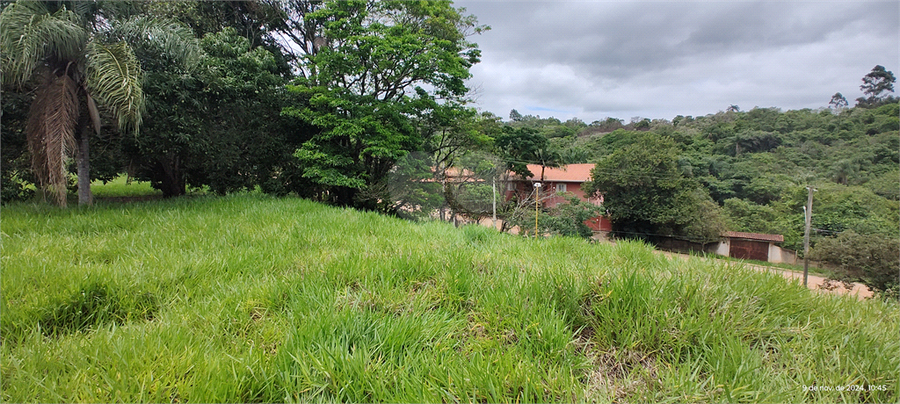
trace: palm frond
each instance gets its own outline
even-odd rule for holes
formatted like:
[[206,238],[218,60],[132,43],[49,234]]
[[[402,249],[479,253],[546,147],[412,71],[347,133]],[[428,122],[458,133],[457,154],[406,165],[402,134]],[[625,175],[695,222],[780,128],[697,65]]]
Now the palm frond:
[[99,112],[98,108],[95,102],[88,91],[85,88],[85,92],[87,101],[87,105],[92,124],[95,130],[95,134],[98,135],[100,134],[101,124]]
[[64,8],[62,8],[52,15],[51,17],[44,20],[40,27],[41,35],[47,43],[48,49],[51,55],[65,61],[77,61],[82,57],[85,45],[89,37],[89,33],[81,24],[80,18],[74,13]]
[[86,20],[92,20],[94,16],[99,14],[100,3],[93,1],[75,1],[71,3],[72,11],[77,15]]
[[5,7],[0,15],[0,54],[2,54],[2,79],[4,84],[12,84],[20,86],[31,77],[32,73],[40,60],[44,57],[43,39],[28,33],[34,30],[34,26],[49,14],[43,4],[36,2],[17,2]]
[[67,74],[53,76],[39,88],[32,104],[29,119],[26,125],[26,134],[32,154],[32,165],[42,189],[52,189],[60,206],[66,206],[67,176],[66,163],[75,149],[75,124],[79,115],[78,86]]
[[70,3],[73,12],[93,27],[93,31],[102,31],[109,28],[109,22],[124,19],[139,13],[140,11],[138,6],[140,2],[115,0],[117,1],[74,1]]
[[44,138],[46,134],[46,121],[43,115],[47,102],[49,79],[48,76],[38,88],[29,110],[28,119],[26,123],[26,137],[28,146],[31,156],[31,162],[32,168],[38,187],[46,190],[49,186],[49,173],[45,164],[47,160],[46,149],[44,143]]
[[137,133],[141,124],[144,99],[141,82],[142,78],[142,73],[139,62],[130,46],[124,42],[120,42],[108,45],[92,40],[87,47],[87,78],[86,83],[90,94],[101,104],[111,109],[118,119],[119,127],[124,130],[130,127]]
[[158,54],[183,66],[186,70],[190,70],[197,66],[202,52],[199,43],[192,30],[182,23],[145,16],[140,16],[120,23],[111,31],[112,35],[121,39],[136,47],[152,53]]
[[19,1],[6,7],[0,15],[0,53],[2,53],[2,83],[21,86],[31,78],[35,70],[45,62],[51,60],[63,63],[80,60],[88,34],[80,24],[77,16],[69,10],[62,8],[51,15],[41,2]]

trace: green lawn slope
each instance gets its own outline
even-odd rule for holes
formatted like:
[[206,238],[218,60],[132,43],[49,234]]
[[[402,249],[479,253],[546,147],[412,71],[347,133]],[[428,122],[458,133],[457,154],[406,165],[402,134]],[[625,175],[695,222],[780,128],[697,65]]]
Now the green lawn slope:
[[417,224],[379,215],[329,207],[294,198],[241,195],[124,203],[102,202],[90,209],[59,209],[44,205],[7,205],[2,208],[2,256],[0,336],[0,399],[5,402],[552,402],[897,402],[900,397],[900,332],[897,303],[818,294],[776,276],[702,261],[669,259],[638,243],[594,244],[571,238],[525,239],[478,227],[455,228],[443,223]]

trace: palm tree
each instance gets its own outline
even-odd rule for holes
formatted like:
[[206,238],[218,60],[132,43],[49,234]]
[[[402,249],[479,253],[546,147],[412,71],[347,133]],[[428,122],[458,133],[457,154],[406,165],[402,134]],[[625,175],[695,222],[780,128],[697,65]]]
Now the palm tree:
[[132,130],[136,135],[140,127],[144,102],[141,65],[129,43],[138,40],[158,42],[180,60],[195,59],[199,51],[196,42],[187,41],[189,30],[143,17],[115,23],[124,10],[132,6],[130,2],[72,2],[68,8],[64,3],[46,3],[20,0],[5,7],[0,14],[0,53],[3,84],[21,88],[28,84],[36,84],[35,97],[30,109],[26,132],[32,157],[32,165],[38,184],[45,193],[52,191],[59,206],[66,206],[67,167],[66,163],[76,149],[79,204],[91,204],[89,153],[90,126],[98,135],[101,127],[98,104],[110,111],[117,120],[120,130]]

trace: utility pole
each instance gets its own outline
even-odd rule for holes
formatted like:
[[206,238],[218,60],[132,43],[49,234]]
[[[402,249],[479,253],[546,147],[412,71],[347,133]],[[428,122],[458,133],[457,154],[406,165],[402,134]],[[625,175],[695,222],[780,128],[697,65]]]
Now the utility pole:
[[539,205],[540,193],[540,189],[542,185],[539,181],[535,185],[535,231],[534,235],[536,239],[538,236],[538,223]]
[[807,204],[804,208],[805,218],[804,249],[804,271],[803,284],[805,288],[808,283],[809,245],[809,241],[811,225],[812,206],[813,196],[813,192],[818,190],[811,187],[807,187],[808,191],[808,199]]

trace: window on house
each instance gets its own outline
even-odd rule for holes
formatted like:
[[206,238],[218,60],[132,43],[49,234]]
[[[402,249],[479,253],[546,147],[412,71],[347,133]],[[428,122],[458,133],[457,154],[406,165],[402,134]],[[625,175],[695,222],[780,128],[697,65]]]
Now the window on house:
[[556,191],[559,192],[567,192],[567,188],[565,183],[559,183],[557,184],[556,185]]
[[516,189],[516,184],[513,182],[507,182],[507,186],[506,187],[507,191],[515,191]]

